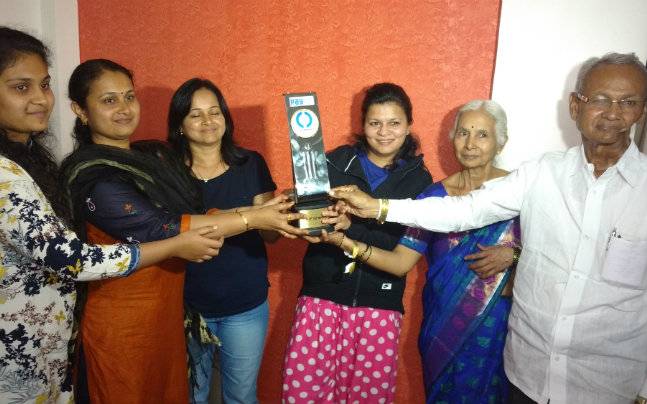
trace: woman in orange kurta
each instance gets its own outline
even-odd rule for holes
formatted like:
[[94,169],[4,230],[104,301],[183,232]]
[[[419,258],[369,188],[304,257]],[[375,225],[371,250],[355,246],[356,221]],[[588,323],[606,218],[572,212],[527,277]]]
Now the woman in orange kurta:
[[[86,304],[82,319],[80,333],[87,370],[88,388],[93,402],[105,403],[122,402],[126,398],[131,403],[185,403],[188,396],[185,339],[182,325],[184,313],[183,302],[184,261],[173,259],[144,269],[128,278],[108,279],[89,284]],[[117,240],[88,223],[88,240],[93,243],[111,243]],[[126,282],[114,282],[122,279]]]
[[[201,207],[197,192],[192,190],[190,178],[171,164],[173,156],[160,145],[130,146],[129,139],[139,120],[139,105],[135,96],[130,72],[118,65],[106,61],[99,63],[87,62],[77,68],[70,81],[70,96],[74,96],[79,88],[87,92],[82,104],[76,104],[84,111],[75,130],[79,147],[64,163],[64,172],[74,203],[75,219],[83,224],[88,242],[108,244],[123,240],[138,242],[168,238],[189,228],[191,216],[182,213],[200,213]],[[186,356],[183,323],[183,301],[184,261],[168,260],[154,266],[146,268],[121,282],[105,279],[88,286],[87,299],[81,319],[80,338],[86,371],[89,396],[92,403],[186,403],[188,398]]]
[[[215,225],[222,236],[230,236],[253,228],[299,234],[303,232],[288,225],[288,221],[298,218],[295,214],[280,213],[291,205],[277,199],[269,206],[212,215],[195,215],[202,211],[201,198],[185,166],[168,147],[158,142],[139,142],[130,144],[130,137],[138,125],[140,108],[134,91],[131,72],[112,61],[99,59],[86,61],[76,68],[70,79],[69,93],[77,120],[75,128],[78,149],[65,160],[63,167],[64,177],[72,198],[75,218],[90,241],[104,243],[119,240],[138,242],[168,238],[188,228]],[[170,260],[156,266],[144,269],[122,282],[107,280],[97,282],[90,287],[81,321],[80,339],[87,372],[87,386],[91,403],[188,403],[186,352],[183,327],[183,298],[184,267],[181,261]]]

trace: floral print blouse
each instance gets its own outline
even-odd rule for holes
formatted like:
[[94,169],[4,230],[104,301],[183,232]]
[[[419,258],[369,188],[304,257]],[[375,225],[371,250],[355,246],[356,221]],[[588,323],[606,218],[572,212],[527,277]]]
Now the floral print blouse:
[[73,402],[70,382],[67,372],[67,346],[71,335],[75,300],[74,281],[89,281],[127,275],[136,268],[139,260],[139,250],[137,246],[120,244],[108,246],[89,245],[84,243],[57,218],[46,198],[30,176],[19,165],[0,155],[0,403],[60,403]]

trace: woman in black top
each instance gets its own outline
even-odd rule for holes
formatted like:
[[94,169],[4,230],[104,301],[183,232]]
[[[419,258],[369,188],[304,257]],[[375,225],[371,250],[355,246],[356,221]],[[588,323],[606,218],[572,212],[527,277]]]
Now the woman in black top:
[[[204,316],[208,327],[222,341],[219,351],[222,393],[224,402],[257,403],[256,380],[261,361],[269,314],[267,299],[268,292],[267,259],[264,241],[274,242],[279,234],[271,231],[248,231],[226,239],[218,258],[199,265],[187,265],[185,284],[185,301],[189,307]],[[239,211],[246,206],[261,205],[273,198],[273,193],[276,188],[264,159],[259,153],[236,146],[233,140],[234,125],[226,102],[220,90],[209,80],[194,78],[181,85],[172,98],[169,116],[169,141],[191,169],[202,190],[205,208],[226,211]],[[192,402],[201,403],[208,400],[215,346],[203,346],[190,339],[189,348],[196,371],[191,395]]]
[[[285,360],[283,392],[283,402],[305,402],[310,400],[332,402],[392,402],[394,397],[398,339],[403,308],[402,303],[405,280],[357,262],[353,259],[369,251],[355,251],[356,257],[348,257],[334,244],[310,244],[303,261],[303,284]],[[332,187],[344,184],[356,184],[359,188],[376,197],[407,198],[415,197],[433,181],[424,164],[421,155],[417,155],[418,143],[410,132],[412,121],[412,108],[409,98],[401,87],[390,83],[379,83],[367,89],[362,106],[363,132],[354,146],[343,146],[327,154],[330,182]],[[395,247],[404,230],[401,225],[388,223],[379,225],[374,220],[355,219],[345,233],[335,233],[337,246],[346,237],[389,250]]]

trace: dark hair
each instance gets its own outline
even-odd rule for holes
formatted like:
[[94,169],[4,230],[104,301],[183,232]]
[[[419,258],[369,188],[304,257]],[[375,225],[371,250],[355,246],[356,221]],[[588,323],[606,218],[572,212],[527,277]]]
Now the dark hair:
[[49,57],[50,51],[40,40],[24,32],[4,26],[0,26],[0,72],[4,71],[8,66],[12,64],[22,55],[34,54],[40,56],[49,67]]
[[[130,70],[119,64],[113,61],[105,59],[90,59],[78,65],[74,70],[69,80],[68,87],[68,97],[82,108],[86,110],[87,106],[86,102],[92,83],[96,80],[106,71],[117,72],[125,74],[133,82],[133,74]],[[76,142],[76,148],[93,143],[91,137],[91,132],[90,128],[82,123],[81,119],[77,117],[75,121],[73,132]]]
[[[367,111],[372,105],[393,102],[402,108],[406,116],[408,125],[413,124],[413,116],[412,105],[409,97],[403,88],[395,84],[386,82],[384,83],[378,83],[373,85],[367,89],[361,106],[362,122],[365,123]],[[416,137],[412,134],[408,134],[405,139],[403,144],[396,155],[393,160],[393,164],[386,167],[390,169],[395,168],[398,160],[403,159],[407,160],[415,157],[419,147],[419,143]],[[356,146],[364,151],[368,151],[369,146],[366,140],[366,136],[363,133],[356,136],[357,142]]]
[[[21,166],[34,180],[50,203],[55,213],[66,222],[70,223],[70,211],[68,202],[58,182],[58,168],[51,153],[45,145],[48,136],[46,132],[33,133],[26,145],[9,139],[5,130],[0,127],[0,154],[10,159]],[[26,33],[0,25],[0,73],[15,63],[21,56],[32,55],[38,55],[49,67],[49,49],[38,39]]]
[[235,143],[233,139],[234,125],[229,108],[222,93],[216,85],[209,80],[200,78],[192,78],[181,85],[175,92],[171,99],[168,116],[168,131],[167,140],[181,157],[191,166],[193,162],[192,156],[187,138],[181,131],[183,121],[189,113],[194,93],[201,89],[206,89],[215,94],[225,121],[225,131],[221,143],[221,154],[224,161],[227,165],[238,165],[243,163],[245,159],[240,149]]

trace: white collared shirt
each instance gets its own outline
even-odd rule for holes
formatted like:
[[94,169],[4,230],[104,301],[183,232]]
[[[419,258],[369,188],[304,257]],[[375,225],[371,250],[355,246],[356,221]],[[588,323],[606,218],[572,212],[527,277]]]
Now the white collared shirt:
[[587,163],[582,146],[572,148],[565,152],[548,153],[538,160],[526,163],[508,176],[490,181],[467,196],[391,201],[387,220],[440,232],[463,231],[520,215],[523,248],[515,277],[513,305],[509,319],[509,331],[505,349],[505,369],[512,383],[537,402],[554,404],[595,403],[605,404],[632,403],[637,395],[647,396],[647,159],[632,142],[619,161],[596,180],[593,174],[593,166]]

